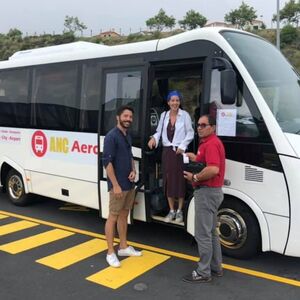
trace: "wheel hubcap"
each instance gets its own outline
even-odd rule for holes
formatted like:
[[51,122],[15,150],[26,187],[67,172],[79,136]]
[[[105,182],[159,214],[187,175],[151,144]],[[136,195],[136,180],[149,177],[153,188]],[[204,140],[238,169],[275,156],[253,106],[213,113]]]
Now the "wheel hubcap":
[[247,228],[244,220],[240,214],[233,210],[228,208],[223,208],[218,213],[218,225],[217,229],[219,233],[221,244],[227,248],[236,249],[241,248],[244,244],[247,238]]
[[13,175],[9,180],[9,184],[8,182],[9,188],[9,193],[11,197],[17,200],[18,199],[22,196],[23,192],[23,185],[22,181],[20,177],[16,175]]

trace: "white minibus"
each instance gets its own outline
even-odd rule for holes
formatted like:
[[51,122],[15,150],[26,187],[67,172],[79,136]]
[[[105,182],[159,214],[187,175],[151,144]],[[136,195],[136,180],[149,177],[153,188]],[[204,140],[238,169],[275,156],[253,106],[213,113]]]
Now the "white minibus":
[[[242,31],[226,28],[203,28],[156,40],[113,46],[107,46],[84,42],[20,51],[0,63],[0,175],[2,190],[7,192],[11,201],[17,205],[28,204],[30,194],[36,194],[97,209],[101,217],[106,218],[108,214],[108,196],[106,176],[102,163],[103,140],[107,132],[116,125],[116,111],[120,105],[131,105],[135,111],[131,134],[133,138],[133,154],[138,172],[135,205],[128,221],[163,222],[167,206],[162,187],[161,161],[147,146],[147,141],[156,128],[160,114],[166,109],[166,96],[169,90],[178,89],[183,95],[182,106],[190,115],[195,125],[200,114],[209,113],[217,117],[217,134],[223,141],[226,151],[226,171],[223,189],[225,197],[218,214],[219,220],[218,228],[224,253],[231,256],[244,258],[254,255],[259,251],[272,251],[291,256],[300,257],[300,78],[296,71],[273,45],[258,36]],[[194,203],[192,187],[188,185],[184,208],[184,222],[167,224],[185,228],[189,233],[194,234]],[[195,138],[187,151],[197,151],[198,139],[195,129]]]

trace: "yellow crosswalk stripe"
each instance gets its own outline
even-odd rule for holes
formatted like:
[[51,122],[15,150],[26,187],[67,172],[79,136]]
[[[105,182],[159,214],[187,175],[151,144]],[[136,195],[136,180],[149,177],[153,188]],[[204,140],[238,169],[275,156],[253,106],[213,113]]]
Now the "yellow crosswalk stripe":
[[153,268],[169,259],[171,257],[161,254],[151,252],[144,250],[142,252],[144,256],[138,257],[130,257],[125,259],[121,261],[121,268],[115,268],[109,267],[86,278],[88,280],[95,283],[114,289],[118,288]]
[[27,250],[32,249],[37,247],[69,236],[74,235],[74,233],[72,232],[67,231],[59,229],[54,229],[49,231],[42,233],[29,237],[12,242],[5,244],[4,244],[0,246],[0,250],[13,254],[19,253]]
[[12,223],[0,226],[0,236],[2,236],[11,233],[15,232],[29,228],[31,228],[39,225],[39,224],[28,221],[26,221],[22,220],[24,221],[19,221]]
[[4,219],[9,217],[10,216],[2,215],[0,213],[0,219]]
[[106,241],[98,239],[93,239],[83,243],[54,254],[37,260],[35,261],[42,264],[53,268],[59,270],[66,267],[71,265],[84,259],[101,252],[107,249],[107,245]]

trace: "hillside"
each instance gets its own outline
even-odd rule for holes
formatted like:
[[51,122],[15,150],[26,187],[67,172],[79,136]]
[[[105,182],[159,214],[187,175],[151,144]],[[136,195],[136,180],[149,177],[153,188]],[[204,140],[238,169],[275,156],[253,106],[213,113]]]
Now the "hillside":
[[[71,33],[65,33],[61,35],[48,35],[48,34],[37,36],[22,37],[22,33],[18,29],[13,29],[7,34],[0,34],[0,60],[7,60],[9,56],[10,56],[17,51],[53,45],[57,45],[72,42],[77,40],[81,40],[108,45],[113,45],[156,39],[177,34],[183,31],[179,30],[175,30],[171,32],[163,33],[158,32],[150,33],[138,33],[127,36],[123,36],[111,38],[101,38],[97,36],[86,38],[77,38]],[[281,51],[295,68],[296,68],[300,74],[300,28],[296,29],[293,29],[293,32],[282,32],[281,37]],[[275,45],[276,42],[276,31],[273,29],[266,29],[252,32],[268,40]]]

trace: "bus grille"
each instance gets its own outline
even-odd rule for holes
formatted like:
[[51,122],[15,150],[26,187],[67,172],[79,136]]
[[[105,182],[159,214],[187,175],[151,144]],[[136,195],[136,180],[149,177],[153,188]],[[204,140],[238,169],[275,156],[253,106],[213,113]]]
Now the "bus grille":
[[263,171],[261,171],[257,169],[250,166],[245,166],[245,180],[249,181],[258,182],[263,182]]

